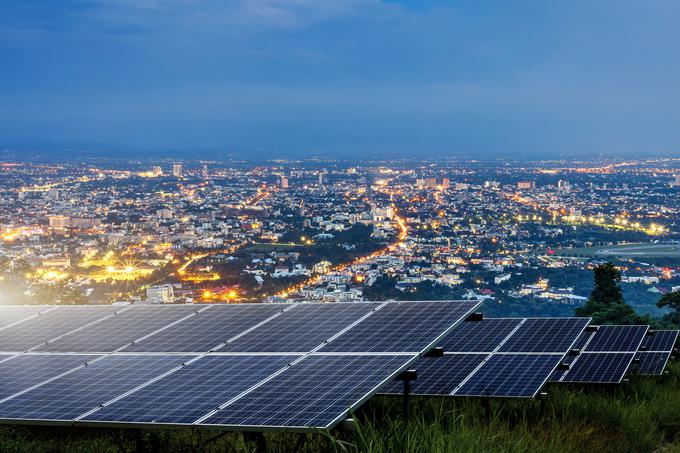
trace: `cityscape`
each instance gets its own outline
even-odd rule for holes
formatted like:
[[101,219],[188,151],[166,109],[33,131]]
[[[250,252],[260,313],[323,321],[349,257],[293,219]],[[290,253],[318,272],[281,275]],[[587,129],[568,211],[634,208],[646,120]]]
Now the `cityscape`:
[[486,312],[501,316],[569,316],[589,298],[593,266],[612,260],[621,271],[624,297],[638,312],[660,318],[665,313],[655,305],[662,295],[680,289],[680,159],[515,162],[511,161],[437,160],[414,161],[405,159],[370,162],[277,160],[256,163],[191,161],[64,163],[3,162],[0,166],[1,178],[0,217],[1,303],[134,304],[271,302],[469,299],[483,301]]

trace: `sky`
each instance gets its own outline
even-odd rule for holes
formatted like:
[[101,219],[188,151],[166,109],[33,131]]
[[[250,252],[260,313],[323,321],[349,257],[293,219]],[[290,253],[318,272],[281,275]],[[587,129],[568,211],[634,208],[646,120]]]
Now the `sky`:
[[229,151],[242,156],[332,155],[535,156],[593,155],[680,155],[680,3],[674,0],[498,0],[44,0],[0,0],[0,149],[95,149],[113,153],[205,153]]

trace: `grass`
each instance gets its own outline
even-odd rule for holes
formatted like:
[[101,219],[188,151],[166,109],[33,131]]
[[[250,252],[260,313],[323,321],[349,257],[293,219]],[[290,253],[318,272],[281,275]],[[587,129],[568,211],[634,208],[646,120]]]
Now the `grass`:
[[[357,432],[340,432],[311,434],[269,433],[265,435],[269,452],[398,452],[571,452],[594,451],[637,452],[680,452],[680,364],[670,363],[668,377],[632,377],[630,384],[610,387],[550,385],[545,400],[491,400],[487,406],[479,399],[412,398],[410,423],[404,424],[401,415],[401,399],[397,397],[376,397],[356,414]],[[194,452],[255,452],[256,444],[239,434],[184,430],[102,430],[0,426],[0,452]]]

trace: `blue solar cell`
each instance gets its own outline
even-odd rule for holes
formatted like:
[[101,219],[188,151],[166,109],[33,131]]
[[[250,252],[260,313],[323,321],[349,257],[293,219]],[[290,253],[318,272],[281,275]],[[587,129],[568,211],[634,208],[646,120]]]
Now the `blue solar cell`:
[[510,337],[499,349],[500,352],[544,352],[567,353],[589,322],[591,318],[528,318]]
[[604,325],[599,327],[588,344],[586,345],[584,350],[590,352],[615,352],[619,351],[624,352],[632,352],[637,351],[648,329],[648,326],[636,326],[626,325],[620,326]]
[[[9,360],[0,362],[0,400],[54,377],[69,370],[71,370],[83,365],[84,363],[97,357],[92,355],[19,355]],[[0,356],[0,361],[4,358]]]
[[41,312],[55,308],[48,306],[0,306],[0,329],[4,328],[10,325],[27,319]]
[[249,393],[231,403],[206,420],[201,424],[249,427],[282,427],[329,428],[343,419],[353,406],[376,391],[380,386],[392,378],[414,359],[414,355],[311,355]]
[[240,337],[222,350],[225,351],[250,352],[254,351],[265,352],[305,352],[310,351],[319,346],[325,341],[376,308],[378,304],[367,303],[345,304],[318,304],[299,304],[263,325]]
[[87,366],[53,380],[27,392],[0,403],[0,419],[63,420],[71,420],[107,401],[179,365],[190,357],[176,355],[166,356],[124,355],[113,355],[92,362]]
[[169,324],[196,312],[197,308],[189,305],[151,306],[132,306],[108,318],[84,328],[68,334],[54,341],[37,348],[36,351],[76,352],[111,352],[123,347],[128,344]]
[[329,352],[424,352],[445,333],[461,321],[478,306],[479,302],[463,301],[454,302],[415,302],[389,303],[337,338],[323,347],[320,351]]
[[655,331],[651,331],[645,336],[641,345],[641,350],[643,347],[645,351],[664,352],[669,352],[673,351],[678,335],[679,331],[675,330],[657,330]]
[[[417,379],[411,383],[411,393],[415,395],[450,395],[474,369],[487,358],[488,354],[446,354],[441,357],[426,357],[420,358],[408,368],[414,368],[417,372]],[[402,394],[404,386],[403,381],[395,381],[380,393],[389,394]]]
[[560,362],[562,357],[560,354],[494,354],[475,372],[469,378],[453,395],[459,396],[504,397],[533,397],[538,393]]
[[560,382],[581,383],[620,383],[631,364],[635,354],[632,352],[603,352],[599,353],[587,352],[583,352],[574,359],[569,370],[564,373]]
[[84,420],[95,421],[191,424],[197,420],[277,371],[285,367],[300,356],[282,355],[256,355],[250,356],[208,355],[188,364],[184,367],[108,405],[84,418]]
[[497,318],[487,318],[481,321],[467,321],[462,323],[436,345],[442,347],[445,352],[493,352],[522,321],[522,318],[511,318],[507,319]]
[[0,330],[0,350],[7,351],[25,351],[38,346],[43,343],[93,322],[114,314],[116,308],[109,306],[70,306],[68,307],[60,307],[43,313],[20,323],[12,325]]
[[662,375],[670,356],[670,352],[639,352],[636,356],[640,361],[638,374],[645,375]]
[[231,304],[212,306],[208,309],[139,341],[122,350],[126,352],[206,352],[220,345],[229,339],[253,327],[285,309],[287,305],[273,304]]

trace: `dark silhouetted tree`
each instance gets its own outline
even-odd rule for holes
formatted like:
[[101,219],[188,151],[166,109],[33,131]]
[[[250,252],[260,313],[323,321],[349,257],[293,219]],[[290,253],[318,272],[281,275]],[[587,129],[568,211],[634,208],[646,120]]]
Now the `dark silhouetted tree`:
[[605,263],[594,268],[594,286],[588,301],[584,306],[576,309],[576,316],[593,317],[593,324],[603,325],[604,324],[644,324],[649,323],[649,318],[638,315],[633,308],[624,301],[622,290],[619,283],[621,280],[621,275],[618,269],[611,263]]
[[664,316],[664,320],[672,323],[673,324],[680,325],[680,291],[675,291],[664,295],[657,303],[657,306],[661,308],[666,308],[670,309],[670,312]]

